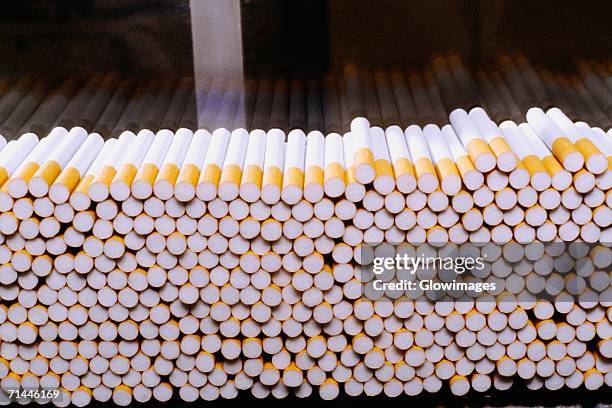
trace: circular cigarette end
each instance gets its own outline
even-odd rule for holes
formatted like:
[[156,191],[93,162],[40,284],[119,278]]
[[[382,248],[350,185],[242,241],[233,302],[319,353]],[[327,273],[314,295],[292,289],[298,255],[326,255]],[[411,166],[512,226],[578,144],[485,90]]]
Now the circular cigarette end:
[[458,175],[454,174],[448,176],[442,180],[441,184],[441,188],[446,195],[453,196],[459,192],[461,188],[462,184],[461,178]]
[[416,178],[411,174],[402,174],[397,177],[396,184],[398,191],[399,191],[405,194],[409,194],[415,190],[417,186]]
[[493,191],[498,191],[502,190],[507,187],[508,183],[508,177],[505,173],[495,170],[486,175],[486,180],[487,186]]
[[451,379],[450,383],[450,387],[451,391],[454,395],[461,396],[467,394],[470,389],[470,384],[468,380],[464,377],[460,376],[456,376]]
[[551,222],[546,222],[538,228],[536,234],[539,241],[545,242],[549,242],[553,240],[557,235],[557,229],[555,225]]
[[223,200],[228,202],[233,200],[238,197],[239,191],[239,187],[235,184],[230,182],[220,183],[217,194],[219,198]]
[[132,401],[132,394],[130,389],[125,386],[118,386],[113,392],[112,398],[114,403],[120,406],[128,406]]
[[551,183],[551,178],[549,174],[544,172],[538,172],[531,177],[531,184],[533,188],[537,191],[541,191],[545,190],[550,187]]
[[434,228],[428,231],[427,235],[427,239],[428,243],[434,246],[440,246],[446,244],[448,241],[449,237],[446,229],[440,227]]
[[35,197],[41,197],[46,196],[49,190],[49,186],[44,178],[40,177],[34,177],[29,181],[28,186],[29,192]]
[[437,190],[428,195],[427,200],[427,204],[430,209],[435,212],[440,212],[444,210],[448,207],[448,203],[449,203],[447,195],[443,191]]
[[86,194],[82,192],[74,192],[70,197],[69,202],[72,207],[75,211],[85,211],[91,205],[91,201],[90,197]]
[[593,369],[584,374],[584,384],[587,389],[591,391],[597,390],[602,386],[604,382],[604,378],[602,374]]
[[366,184],[371,183],[374,179],[376,175],[375,170],[371,164],[367,163],[362,163],[355,166],[355,175],[358,182],[362,184]]
[[567,189],[571,185],[572,181],[572,177],[570,173],[564,170],[561,170],[552,175],[552,181],[551,181],[553,188],[559,191],[563,191]]
[[519,190],[517,194],[517,197],[519,204],[526,208],[528,208],[532,206],[536,203],[538,199],[538,195],[536,191],[532,187],[528,186]]
[[567,154],[562,163],[564,168],[568,171],[573,173],[579,171],[583,167],[584,163],[584,158],[580,152],[576,151]]
[[338,397],[339,393],[339,387],[336,381],[331,379],[327,379],[320,387],[319,392],[320,397],[324,400],[332,400]]
[[153,187],[148,181],[142,180],[137,180],[132,183],[131,193],[135,198],[143,200],[148,198],[152,195],[153,191]]
[[452,206],[455,211],[459,213],[464,213],[468,211],[473,208],[474,202],[471,194],[466,192],[462,192],[457,194],[452,197]]
[[591,190],[595,185],[595,178],[593,174],[585,171],[582,171],[577,173],[574,177],[574,186],[577,191],[581,193],[585,193]]
[[23,198],[15,201],[13,205],[13,212],[16,217],[20,220],[24,220],[32,216],[33,210],[33,205],[32,201],[28,198]]
[[266,204],[271,205],[277,203],[280,199],[281,193],[281,189],[276,185],[272,184],[268,184],[263,186],[261,193],[261,200]]
[[517,194],[511,189],[505,189],[500,191],[495,194],[495,200],[500,209],[504,210],[508,210],[512,208],[516,205],[517,201]]
[[106,184],[99,182],[93,182],[88,188],[88,194],[91,199],[95,202],[101,202],[107,199],[109,195],[109,188]]
[[593,220],[595,224],[601,227],[606,228],[609,226],[612,221],[612,209],[606,206],[602,206],[597,208],[593,211]]
[[217,187],[215,184],[207,182],[202,182],[197,185],[195,189],[195,193],[197,197],[201,200],[206,201],[210,201],[217,197]]
[[580,236],[585,242],[590,243],[594,243],[598,241],[601,235],[601,230],[595,223],[590,222],[587,224],[582,226],[580,230]]
[[70,195],[70,190],[64,185],[59,183],[55,183],[50,187],[49,192],[49,198],[56,204],[61,204],[66,203]]
[[125,247],[122,241],[118,239],[110,239],[105,242],[104,247],[104,254],[108,257],[112,259],[118,259],[123,255],[125,251]]
[[516,227],[514,233],[515,238],[519,243],[523,244],[527,244],[533,242],[536,236],[535,229],[524,223],[522,223]]
[[293,185],[289,185],[282,189],[281,197],[284,202],[289,205],[294,205],[298,203],[302,197],[302,191],[300,187]]
[[366,193],[364,185],[356,183],[352,183],[347,185],[345,191],[345,195],[347,199],[352,202],[358,202],[362,200]]
[[123,181],[116,181],[111,184],[110,189],[110,194],[115,200],[120,201],[125,201],[130,195],[130,187]]
[[395,180],[390,176],[383,175],[377,176],[374,180],[373,185],[376,191],[383,195],[387,195],[393,191],[395,187]]
[[510,172],[516,168],[517,164],[517,159],[514,153],[510,151],[506,151],[501,153],[497,158],[497,165],[498,169],[504,172]]
[[419,177],[417,183],[419,190],[427,194],[431,193],[437,189],[439,185],[438,183],[438,179],[436,175],[432,173],[426,173]]
[[303,375],[301,371],[295,368],[291,368],[286,369],[284,373],[283,373],[282,383],[288,387],[296,387],[300,386],[303,382]]
[[322,185],[318,183],[311,183],[306,185],[304,189],[304,197],[308,202],[313,203],[319,202],[323,197],[324,193],[324,189]]
[[192,402],[196,401],[199,396],[199,392],[198,388],[196,388],[188,384],[182,387],[180,387],[179,391],[179,395],[182,400],[188,402]]
[[561,202],[561,196],[558,191],[554,189],[548,188],[540,193],[539,198],[539,202],[542,207],[547,210],[552,210],[559,206]]
[[324,186],[324,190],[326,195],[333,198],[341,196],[344,192],[345,188],[345,184],[343,180],[339,178],[331,178],[325,182]]
[[484,183],[484,176],[481,171],[475,170],[468,170],[464,175],[463,181],[465,185],[468,189],[473,191],[479,189]]
[[509,174],[509,184],[515,189],[521,189],[525,187],[529,184],[530,180],[529,172],[524,168],[518,168],[514,170]]
[[608,167],[608,161],[606,157],[602,154],[597,153],[591,155],[586,162],[586,168],[592,173],[596,174],[600,174],[604,172]]
[[26,195],[28,191],[28,183],[24,180],[20,178],[15,178],[9,180],[7,184],[7,190],[10,196],[14,198],[20,198]]
[[13,198],[5,191],[0,191],[0,212],[5,212],[10,211],[11,208],[13,204]]
[[562,240],[567,241],[572,241],[576,239],[580,233],[580,228],[573,222],[569,221],[559,226],[558,231],[559,236]]
[[87,405],[91,402],[92,395],[90,391],[81,387],[80,388],[74,391],[71,396],[71,403],[78,407],[83,407]]
[[242,199],[247,202],[252,203],[256,201],[260,198],[261,191],[259,187],[253,183],[245,183],[240,186],[239,194]]
[[261,229],[261,234],[264,239],[268,241],[275,241],[281,237],[282,233],[282,227],[281,223],[275,220],[269,219],[262,224]]
[[478,392],[484,392],[490,389],[492,382],[490,376],[485,374],[477,374],[479,373],[472,375],[472,387]]
[[9,235],[13,233],[17,230],[18,226],[18,221],[16,217],[15,217],[13,213],[4,213],[0,215],[0,232],[5,235]]
[[475,162],[474,164],[477,170],[485,173],[491,171],[496,166],[497,162],[495,156],[490,152],[485,152],[480,154],[475,158]]
[[153,192],[155,196],[161,200],[168,200],[173,196],[174,192],[174,185],[170,181],[166,180],[159,180],[154,184],[153,188]]
[[196,191],[194,187],[191,183],[184,182],[180,182],[176,184],[174,193],[175,197],[178,201],[185,202],[192,200],[195,197]]
[[[604,174],[598,176],[596,180],[597,186],[599,188],[602,190],[606,191],[612,188],[612,172],[611,170],[607,170]],[[610,200],[609,197],[608,200]]]
[[525,215],[525,219],[528,224],[535,227],[540,226],[545,222],[547,218],[547,214],[546,210],[539,206],[534,207],[530,208],[526,211]]
[[33,324],[28,322],[20,325],[17,332],[17,338],[21,343],[26,344],[33,344],[36,340],[38,335],[37,330]]

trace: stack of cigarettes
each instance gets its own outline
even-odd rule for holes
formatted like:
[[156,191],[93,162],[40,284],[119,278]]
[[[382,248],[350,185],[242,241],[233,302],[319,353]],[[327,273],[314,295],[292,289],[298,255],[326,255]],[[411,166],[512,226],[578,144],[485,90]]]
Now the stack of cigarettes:
[[[152,400],[167,401],[175,395],[186,401],[236,398],[243,391],[257,398],[318,395],[325,400],[343,396],[414,395],[446,389],[459,396],[509,388],[515,383],[530,390],[567,388],[593,390],[612,385],[612,291],[610,284],[612,201],[612,87],[609,66],[581,62],[578,76],[566,79],[547,72],[537,73],[524,58],[502,58],[499,71],[473,76],[455,55],[436,59],[426,74],[362,70],[349,64],[340,76],[319,81],[259,81],[244,127],[238,125],[245,116],[238,93],[212,86],[198,114],[220,126],[199,129],[189,101],[191,81],[153,81],[137,88],[113,75],[92,78],[80,92],[71,80],[33,108],[6,108],[5,101],[45,87],[28,77],[7,90],[0,100],[5,132],[27,131],[10,141],[0,138],[0,387],[5,396],[15,389],[60,389],[60,396],[49,400],[57,406],[84,406],[95,400],[121,405]],[[360,246],[409,242],[432,249],[456,244],[484,252],[489,242],[501,249],[488,259],[498,265],[483,280],[519,276],[526,283],[515,293],[504,291],[484,298],[437,301],[424,293],[395,300],[365,298],[360,273]],[[576,264],[588,264],[577,279],[563,281],[568,253],[543,253],[554,265],[526,267],[527,250],[518,257],[509,249],[553,241],[589,243],[588,254],[570,254]],[[552,296],[548,299],[527,296],[540,284]]]

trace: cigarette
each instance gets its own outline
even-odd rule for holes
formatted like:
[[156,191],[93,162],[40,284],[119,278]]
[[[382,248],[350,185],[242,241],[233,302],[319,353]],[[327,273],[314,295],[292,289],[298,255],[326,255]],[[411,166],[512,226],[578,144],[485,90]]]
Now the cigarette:
[[175,195],[176,199],[182,202],[187,202],[193,200],[196,194],[196,189],[201,173],[202,168],[208,149],[211,139],[211,134],[207,131],[203,129],[198,129],[193,135],[176,181],[175,187]]
[[352,159],[355,170],[355,176],[357,181],[362,184],[366,184],[372,182],[376,175],[374,164],[374,156],[372,148],[372,140],[370,130],[370,124],[368,120],[362,117],[359,117],[352,120],[350,125],[352,137],[352,144],[353,154]]
[[308,202],[315,203],[321,200],[324,195],[324,183],[325,155],[326,144],[324,135],[318,131],[313,131],[308,134],[306,142],[305,172],[304,183],[304,197]]
[[417,186],[423,193],[430,193],[437,189],[439,184],[435,169],[428,150],[424,135],[420,127],[414,125],[407,128],[405,133],[407,145],[410,152],[410,155],[414,161],[416,180],[417,178]]
[[567,171],[574,173],[581,169],[584,164],[584,158],[580,152],[572,142],[552,119],[550,119],[542,109],[536,108],[531,108],[527,113],[526,117],[529,124],[531,126],[557,159]]
[[571,185],[571,174],[566,171],[548,149],[528,124],[524,123],[519,125],[519,127],[527,138],[527,141],[532,149],[535,150],[536,154],[540,159],[546,168],[551,178],[551,183],[554,188],[560,191],[566,190]]
[[116,139],[109,139],[104,144],[95,158],[79,182],[70,195],[69,200],[70,205],[77,211],[84,211],[90,206],[91,202],[88,192],[89,187],[93,182],[96,176],[102,169],[105,163],[112,151],[117,141]]
[[487,172],[493,169],[496,165],[496,158],[485,140],[480,134],[478,130],[468,115],[467,112],[461,109],[457,109],[450,113],[449,118],[452,126],[474,165],[480,172]]
[[216,197],[220,179],[223,164],[229,143],[230,139],[230,132],[224,128],[214,130],[208,147],[196,189],[196,196],[203,201],[210,201]]
[[497,159],[497,168],[504,172],[510,172],[516,168],[517,164],[517,159],[502,135],[500,130],[495,124],[487,115],[483,108],[478,107],[470,110],[469,117],[487,142],[489,147]]
[[283,180],[281,196],[282,200],[289,205],[293,205],[302,200],[304,183],[304,171],[306,148],[306,137],[303,131],[294,128],[288,135],[288,139],[285,151],[286,158],[284,164]]
[[264,163],[264,169],[262,183],[261,200],[266,204],[271,205],[276,203],[280,200],[282,188],[285,150],[285,146],[284,142],[285,136],[281,130],[273,129],[268,132],[267,136]]
[[604,189],[609,189],[612,184],[612,172],[610,172],[612,160],[612,150],[610,142],[605,132],[599,128],[592,128],[583,122],[576,122],[576,127],[578,127],[580,131],[587,135],[606,156],[608,161],[608,169],[596,177],[596,182],[599,188]]
[[23,161],[35,147],[38,142],[38,137],[32,133],[26,133],[19,138],[18,140],[9,142],[6,146],[0,153],[0,185],[4,184]]
[[110,186],[118,170],[122,165],[129,150],[128,145],[130,148],[136,136],[131,131],[124,131],[119,137],[110,152],[104,158],[102,162],[98,164],[99,170],[93,174],[94,178],[87,188],[87,193],[90,199],[96,202],[104,201],[108,198],[110,191]]
[[260,198],[262,185],[264,160],[265,156],[266,140],[267,136],[265,132],[257,128],[250,133],[244,164],[244,170],[240,184],[240,198],[250,203],[256,202]]
[[607,158],[591,139],[586,135],[582,134],[578,128],[574,124],[559,108],[552,108],[547,111],[546,115],[552,119],[555,123],[572,142],[584,158],[584,165],[589,171],[595,174],[602,174],[607,168]]
[[[66,130],[62,128],[55,128],[47,137],[43,138],[23,161],[11,177],[6,183],[6,189],[11,198],[20,198],[25,196],[28,191],[28,184],[30,180],[40,167],[43,161],[60,140],[65,134]],[[6,154],[6,147],[1,154]]]
[[243,129],[236,129],[231,133],[226,155],[219,181],[219,187],[217,193],[218,197],[226,201],[230,201],[238,197],[243,167],[247,149],[249,135],[247,131]]
[[463,181],[464,185],[469,189],[473,191],[481,187],[484,182],[484,177],[480,171],[476,169],[452,127],[449,125],[445,125],[442,129],[442,134]]
[[531,178],[531,186],[538,191],[542,191],[548,188],[552,182],[551,177],[540,158],[534,150],[534,146],[526,144],[527,137],[523,131],[513,121],[504,121],[500,126],[508,142],[512,147],[523,165],[529,173]]
[[435,125],[427,125],[423,130],[423,135],[426,141],[440,181],[440,187],[445,194],[452,196],[458,193],[461,188],[462,184],[461,178],[453,160],[439,127]]
[[51,185],[56,179],[72,157],[87,137],[87,133],[84,128],[76,127],[71,130],[51,152],[40,168],[36,172],[29,181],[28,185],[29,193],[36,197],[42,197],[47,194]]
[[[110,193],[113,198],[118,201],[124,201],[129,197],[131,190],[131,186],[138,172],[139,167],[156,137],[152,131],[144,129],[138,133],[133,141],[129,145],[129,150],[121,160],[120,166],[118,166],[110,184]],[[115,148],[120,147],[121,137]]]
[[338,197],[345,191],[346,185],[346,179],[344,153],[343,137],[336,133],[329,133],[325,139],[324,190],[326,195],[333,198]]
[[193,135],[192,131],[181,127],[175,134],[167,153],[164,158],[153,186],[153,192],[156,197],[162,200],[169,200],[174,194],[174,187],[177,182],[182,164],[185,157],[190,146]]
[[131,183],[131,193],[135,198],[143,200],[149,198],[153,192],[153,186],[158,175],[162,162],[170,147],[174,135],[168,130],[162,128],[155,136],[151,144],[143,158],[139,163],[133,165],[138,169]]
[[356,177],[356,169],[354,163],[354,147],[351,140],[351,132],[347,132],[342,138],[343,142],[344,158],[346,169],[346,180],[345,195],[348,200],[354,202],[360,201],[365,195],[365,188],[363,184],[359,183]]
[[88,137],[55,181],[50,187],[48,194],[50,199],[56,204],[61,204],[66,203],[69,199],[71,194],[75,189],[90,166],[101,150],[104,144],[102,137],[96,133],[92,133]]

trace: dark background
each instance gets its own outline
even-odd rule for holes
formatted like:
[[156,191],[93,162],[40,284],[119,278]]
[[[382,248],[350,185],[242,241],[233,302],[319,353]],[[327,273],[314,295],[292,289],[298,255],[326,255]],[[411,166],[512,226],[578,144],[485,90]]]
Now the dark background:
[[[419,67],[428,63],[437,52],[457,51],[470,63],[493,63],[500,50],[523,52],[537,65],[560,70],[570,69],[577,57],[607,59],[612,58],[612,2],[604,0],[586,1],[434,0],[430,1],[382,0],[241,0],[245,70],[249,74],[265,74],[319,72],[335,68],[348,59],[364,65]],[[189,0],[28,0],[3,3],[0,18],[0,74],[32,73],[60,78],[114,70],[139,76],[168,75],[178,76],[193,73],[190,9]]]

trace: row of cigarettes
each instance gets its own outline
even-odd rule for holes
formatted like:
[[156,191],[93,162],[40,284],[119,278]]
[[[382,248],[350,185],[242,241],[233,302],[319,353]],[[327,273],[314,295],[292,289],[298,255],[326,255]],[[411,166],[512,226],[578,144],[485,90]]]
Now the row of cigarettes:
[[204,128],[212,132],[215,128],[280,129],[287,132],[295,128],[340,133],[346,132],[353,117],[366,116],[372,125],[381,127],[435,124],[443,126],[451,112],[458,108],[484,107],[496,123],[511,120],[520,122],[529,108],[537,106],[547,109],[557,105],[574,121],[584,121],[604,129],[610,128],[612,115],[612,76],[609,63],[580,61],[575,74],[565,76],[533,68],[525,57],[502,57],[493,69],[468,69],[456,54],[445,57],[435,57],[431,66],[421,72],[396,69],[369,69],[347,64],[343,70],[321,78],[304,76],[276,79],[246,79],[241,85],[231,84],[221,78],[205,78],[194,81],[192,77],[152,79],[141,83],[113,72],[105,75],[95,75],[83,80],[69,79],[55,88],[46,81],[27,76],[15,79],[0,79],[0,134],[9,139],[16,138],[25,133],[46,134],[59,125],[67,129],[78,126],[106,137],[116,137],[126,130],[136,131],[145,128],[156,132],[161,129],[176,130],[183,127],[191,129]]
[[[104,141],[100,135],[78,127],[69,130],[59,127],[39,141],[35,134],[28,133],[6,145],[0,154],[0,231],[7,236],[17,231],[19,222],[35,214],[41,218],[40,233],[51,238],[59,229],[59,224],[48,220],[52,214],[66,220],[78,219],[95,204],[112,200],[117,203],[151,199],[189,204],[196,198],[201,202],[231,202],[239,198],[247,205],[258,202],[270,207],[282,202],[285,206],[312,206],[320,202],[343,200],[351,204],[354,227],[362,231],[365,242],[381,242],[384,231],[392,227],[396,243],[407,230],[410,241],[464,242],[474,233],[485,242],[492,238],[496,243],[513,239],[521,242],[582,239],[587,242],[609,241],[612,144],[610,133],[582,122],[573,122],[558,108],[528,110],[526,123],[503,122],[498,127],[480,107],[468,112],[460,109],[451,112],[449,125],[410,126],[404,130],[397,126],[371,127],[366,118],[355,118],[346,134],[294,131],[286,135],[278,129],[253,131],[218,129],[211,133],[202,129],[195,132],[182,128],[174,134],[166,129],[155,133],[145,129],[136,134],[126,130],[118,138]],[[262,225],[262,235],[271,242],[281,236],[280,224]],[[341,236],[344,229],[329,222],[332,239]]]

